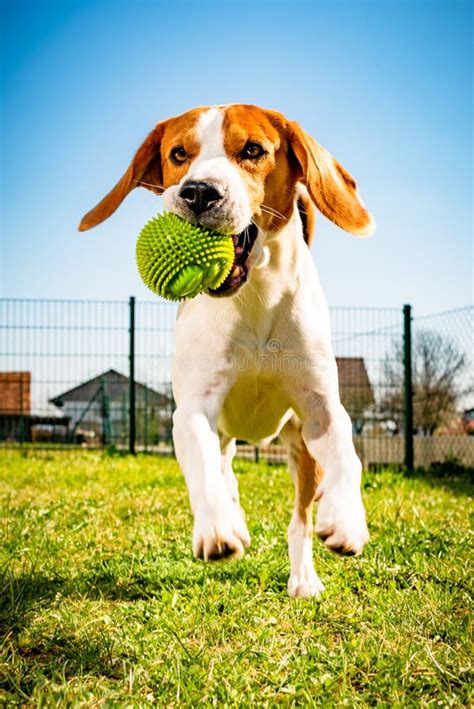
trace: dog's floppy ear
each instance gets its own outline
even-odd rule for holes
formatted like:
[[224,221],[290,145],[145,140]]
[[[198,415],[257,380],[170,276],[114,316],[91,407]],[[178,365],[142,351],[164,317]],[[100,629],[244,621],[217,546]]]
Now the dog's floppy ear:
[[118,207],[132,189],[141,184],[145,187],[159,194],[163,191],[162,184],[162,174],[160,148],[165,122],[161,122],[153,129],[139,148],[123,176],[115,186],[95,207],[84,216],[79,225],[79,231],[85,231],[95,226],[110,216]]
[[289,122],[287,126],[289,141],[295,156],[301,169],[301,181],[305,183],[309,193],[318,210],[339,227],[357,236],[368,236],[373,233],[375,226],[373,218],[365,208],[357,192],[357,186],[353,177],[321,146],[295,122]]

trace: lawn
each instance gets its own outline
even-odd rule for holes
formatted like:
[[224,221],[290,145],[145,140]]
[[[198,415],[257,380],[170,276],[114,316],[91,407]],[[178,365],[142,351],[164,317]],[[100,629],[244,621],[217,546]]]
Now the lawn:
[[327,589],[320,600],[291,600],[286,595],[288,564],[285,535],[292,507],[292,487],[285,467],[237,462],[236,467],[253,543],[243,561],[207,565],[193,560],[190,546],[191,518],[185,486],[175,460],[110,456],[89,452],[29,452],[27,456],[4,451],[0,453],[1,530],[2,538],[0,703],[36,706],[175,706],[208,705],[273,706],[277,704],[311,706],[466,706],[473,700],[469,692],[472,535],[470,524],[473,484],[467,473],[455,469],[451,475],[405,475],[389,470],[364,475],[364,492],[372,539],[362,558],[338,559],[315,540],[315,566]]

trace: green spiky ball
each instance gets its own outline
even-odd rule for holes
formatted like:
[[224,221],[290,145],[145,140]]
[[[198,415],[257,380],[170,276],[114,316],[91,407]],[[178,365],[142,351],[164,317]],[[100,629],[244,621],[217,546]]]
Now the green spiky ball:
[[143,228],[136,243],[136,257],[139,273],[146,286],[155,293],[169,300],[180,300],[193,297],[210,288],[214,289],[221,285],[229,274],[234,262],[234,246],[232,237],[223,235],[210,229],[191,223],[172,213],[165,213],[151,219]]

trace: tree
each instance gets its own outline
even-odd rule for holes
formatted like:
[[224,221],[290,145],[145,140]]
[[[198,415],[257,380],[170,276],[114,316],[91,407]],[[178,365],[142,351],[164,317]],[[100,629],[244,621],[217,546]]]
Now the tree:
[[[413,420],[415,428],[420,430],[426,435],[432,435],[439,426],[448,422],[456,413],[456,407],[458,400],[462,394],[460,382],[460,377],[466,367],[466,358],[451,339],[444,337],[437,332],[425,329],[416,331],[412,341]],[[393,343],[392,352],[387,355],[384,364],[384,376],[386,392],[381,402],[380,408],[383,415],[394,420],[400,430],[403,426],[404,366],[403,342],[398,339]]]

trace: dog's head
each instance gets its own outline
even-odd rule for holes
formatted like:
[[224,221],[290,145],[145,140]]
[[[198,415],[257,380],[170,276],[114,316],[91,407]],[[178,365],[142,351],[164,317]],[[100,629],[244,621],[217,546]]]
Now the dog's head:
[[[369,235],[373,231],[374,223],[358,195],[355,180],[335,159],[296,123],[287,120],[282,114],[250,105],[237,104],[194,109],[182,115],[158,123],[139,148],[127,170],[114,188],[81,221],[79,230],[87,230],[110,216],[134,187],[143,186],[164,197],[166,208],[190,221],[197,222],[233,236],[236,249],[236,267],[233,281],[226,284],[226,293],[235,291],[248,277],[247,258],[260,228],[267,233],[281,229],[293,213],[299,182],[304,184],[310,197],[320,212],[344,230],[359,236]],[[310,214],[305,217],[307,232],[311,231],[312,218]],[[309,243],[310,232],[305,237]]]

